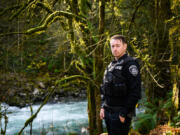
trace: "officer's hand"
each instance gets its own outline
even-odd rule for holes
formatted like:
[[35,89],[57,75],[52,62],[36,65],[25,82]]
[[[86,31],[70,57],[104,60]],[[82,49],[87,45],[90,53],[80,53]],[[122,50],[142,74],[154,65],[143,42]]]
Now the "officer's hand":
[[125,121],[125,117],[119,116],[121,122],[124,123]]
[[100,119],[102,120],[104,118],[105,114],[104,115],[104,110],[105,109],[101,108],[100,113]]

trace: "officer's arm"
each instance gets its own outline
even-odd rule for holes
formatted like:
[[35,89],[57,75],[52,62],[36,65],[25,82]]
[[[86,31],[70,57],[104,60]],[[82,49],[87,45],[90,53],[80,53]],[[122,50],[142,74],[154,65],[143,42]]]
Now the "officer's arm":
[[100,87],[101,99],[101,108],[104,108],[105,100],[105,96],[104,93],[105,95],[104,90],[104,86],[102,84]]
[[126,77],[126,81],[128,93],[126,104],[124,110],[124,115],[128,115],[127,114],[130,110],[134,109],[138,101],[141,97],[141,81],[140,72],[140,68],[139,64],[135,61],[130,61],[124,68],[124,74]]

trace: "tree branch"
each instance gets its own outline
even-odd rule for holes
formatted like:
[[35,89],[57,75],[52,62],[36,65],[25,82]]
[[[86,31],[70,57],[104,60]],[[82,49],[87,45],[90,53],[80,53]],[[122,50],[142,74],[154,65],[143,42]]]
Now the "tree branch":
[[91,82],[91,84],[95,86],[97,88],[99,88],[94,81],[95,80],[93,80],[90,78],[86,76],[80,75],[71,75],[73,76],[66,77],[60,80],[58,80],[56,81],[56,85],[59,84],[60,84],[64,81],[68,81],[67,80],[69,81],[74,79],[78,79],[76,78],[80,79]]
[[85,22],[87,21],[83,18],[74,14],[68,12],[62,11],[56,11],[54,12],[47,17],[44,23],[40,26],[33,28],[30,29],[26,31],[26,34],[30,34],[40,31],[45,30],[49,24],[54,22],[58,20],[63,16],[67,18],[71,18],[73,17],[84,22]]
[[52,89],[51,90],[47,96],[46,97],[44,101],[38,109],[35,114],[34,114],[27,120],[26,121],[23,127],[19,132],[17,135],[21,135],[23,131],[28,125],[28,124],[32,123],[34,119],[35,119],[42,108],[48,101],[50,97],[54,92],[54,91],[57,86],[56,84],[55,87]]
[[20,8],[22,6],[18,5],[13,6],[8,8],[3,9],[0,13],[0,16],[4,15],[7,11]]
[[39,6],[44,9],[49,13],[53,13],[53,10],[46,4],[41,2],[37,2],[36,5]]
[[161,88],[165,88],[164,87],[163,85],[158,83],[158,82],[150,71],[148,67],[151,67],[152,69],[152,66],[149,61],[150,60],[149,57],[148,59],[149,55],[143,55],[139,49],[138,50],[134,44],[133,45],[134,40],[133,39],[130,43],[131,46],[133,50],[137,55],[137,57],[141,59],[144,63],[144,65],[146,69],[150,75],[150,76],[152,79],[157,85],[158,86]]
[[34,119],[35,119],[42,108],[48,101],[50,97],[51,97],[55,90],[58,84],[60,84],[67,80],[77,79],[78,78],[83,80],[81,81],[86,80],[90,81],[95,87],[96,85],[97,89],[98,87],[93,80],[87,77],[80,75],[75,75],[67,77],[66,77],[60,80],[56,81],[55,86],[55,87],[51,89],[49,93],[46,97],[44,101],[38,109],[35,114],[34,114],[27,120],[26,121],[23,127],[22,129],[21,127],[21,129],[17,135],[21,135],[23,131],[28,125],[28,124],[32,123]]
[[133,22],[134,22],[136,14],[139,8],[142,4],[144,1],[145,0],[141,0],[135,9],[132,17],[131,20],[128,31],[128,34],[130,30]]
[[14,32],[2,34],[0,34],[0,37],[12,35],[17,34],[25,34],[29,35],[34,33],[37,32],[42,31],[46,29],[47,29],[48,25],[56,21],[61,19],[62,16],[68,18],[74,18],[80,21],[81,22],[86,22],[86,21],[83,17],[79,16],[76,15],[69,12],[61,11],[56,11],[54,12],[47,17],[42,25],[32,28],[31,28],[28,30],[24,32]]
[[163,85],[158,83],[158,82],[152,74],[147,66],[146,65],[146,69],[150,75],[153,80],[157,85],[158,86],[161,88],[165,88],[164,87]]
[[24,4],[20,9],[11,16],[9,20],[11,21],[16,17],[23,11],[32,3],[35,1],[33,0],[29,0],[29,2]]
[[26,32],[9,32],[11,33],[0,34],[0,37],[9,36],[19,34],[26,34]]
[[[16,17],[24,10],[30,5],[36,2],[35,0],[30,0],[29,2],[25,4],[16,12],[11,16],[9,20],[11,21]],[[48,6],[49,5],[42,2],[37,2],[36,5],[44,9],[49,13],[53,13],[53,10]]]

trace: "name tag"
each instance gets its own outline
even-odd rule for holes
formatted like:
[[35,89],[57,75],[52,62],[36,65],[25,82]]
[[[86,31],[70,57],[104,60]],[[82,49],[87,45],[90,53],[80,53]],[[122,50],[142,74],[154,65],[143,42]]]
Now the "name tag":
[[115,69],[122,70],[122,66],[116,66]]

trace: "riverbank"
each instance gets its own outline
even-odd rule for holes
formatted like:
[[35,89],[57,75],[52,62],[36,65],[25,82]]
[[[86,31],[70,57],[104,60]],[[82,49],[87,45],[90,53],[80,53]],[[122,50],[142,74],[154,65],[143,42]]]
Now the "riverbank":
[[[36,104],[40,103],[44,100],[48,93],[50,89],[53,89],[55,85],[55,81],[58,79],[58,75],[57,77],[50,76],[52,77],[46,75],[37,77],[28,75],[21,73],[1,73],[0,80],[0,102],[3,102],[11,106],[15,106],[22,107],[28,106],[30,104]],[[83,88],[78,88],[74,86],[65,89],[59,88],[61,87],[56,87],[54,93],[51,97],[48,102],[51,103],[63,102],[70,101],[75,101],[82,100],[86,99],[86,90]]]

